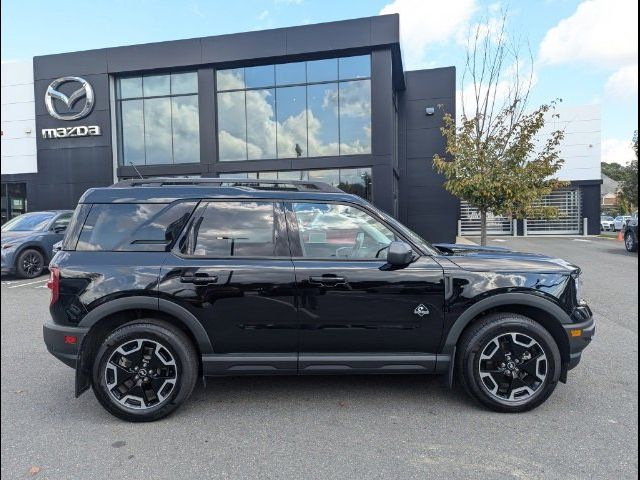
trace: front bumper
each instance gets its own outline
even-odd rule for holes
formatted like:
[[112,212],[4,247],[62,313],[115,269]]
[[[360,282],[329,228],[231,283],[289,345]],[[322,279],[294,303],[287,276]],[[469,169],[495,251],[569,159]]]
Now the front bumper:
[[0,253],[1,273],[6,274],[10,274],[15,272],[14,257],[15,252],[13,248],[9,249],[2,249]]
[[592,340],[595,333],[595,320],[589,307],[585,305],[581,305],[573,311],[572,318],[576,323],[567,324],[563,325],[569,340],[569,361],[567,366],[567,370],[571,370],[579,364],[583,350],[587,347]]
[[88,328],[58,325],[50,321],[46,321],[43,326],[43,333],[44,341],[48,351],[54,356],[70,367],[76,368],[78,352],[83,339],[88,331]]

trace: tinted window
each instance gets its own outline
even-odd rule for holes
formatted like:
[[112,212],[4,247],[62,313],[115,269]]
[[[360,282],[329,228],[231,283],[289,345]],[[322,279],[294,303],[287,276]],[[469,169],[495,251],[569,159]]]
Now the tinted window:
[[307,82],[320,82],[338,80],[338,59],[328,59],[326,60],[307,61]]
[[370,55],[365,55],[361,56],[339,58],[339,78],[342,79],[366,78],[370,76]]
[[283,85],[302,84],[306,82],[305,62],[299,62],[295,63],[280,64],[275,66],[276,81],[276,85]]
[[340,83],[339,97],[340,111],[340,154],[344,155],[363,154],[371,152],[371,90],[370,80],[361,80]]
[[37,213],[29,213],[21,215],[10,220],[2,226],[2,232],[17,231],[39,231],[44,229],[55,215],[53,213],[39,212]]
[[245,68],[244,79],[247,88],[254,88],[269,87],[275,85],[274,69],[274,65],[270,65],[266,66],[261,66]]
[[123,78],[119,79],[119,98],[133,98],[142,97],[142,77],[134,77],[132,78]]
[[170,94],[170,75],[155,75],[153,76],[149,76],[143,77],[143,94],[145,97],[156,96],[164,96]]
[[294,203],[293,208],[298,225],[299,235],[303,256],[310,258],[357,259],[385,259],[387,246],[396,239],[395,234],[380,222],[372,217],[367,213],[354,207],[345,205],[316,203]]
[[198,72],[176,72],[171,74],[123,78],[118,79],[117,97],[118,159],[120,165],[143,165],[185,163],[198,163],[200,159],[198,99]]
[[66,213],[59,216],[54,222],[51,227],[53,230],[62,228],[66,229],[68,226],[70,222],[72,215],[71,211],[70,213]]
[[307,91],[308,133],[308,156],[312,157],[321,156],[333,156],[339,154],[339,134],[338,111],[338,83],[327,83],[329,84],[308,85]]
[[177,73],[171,74],[171,95],[184,94],[190,94],[198,92],[197,77],[197,72],[187,72],[185,73]]
[[202,217],[193,222],[193,226],[190,234],[192,247],[187,246],[186,253],[198,256],[221,257],[276,256],[276,236],[274,208],[273,204],[269,202],[211,202],[207,205]]
[[245,91],[236,91],[232,92],[219,93],[217,97],[218,98],[219,160],[224,161],[242,160],[247,159],[246,130]]
[[180,202],[171,204],[96,204],[92,206],[82,229],[76,248],[80,251],[163,251],[167,249],[183,228],[197,202]]
[[278,134],[277,142],[278,158],[294,158],[307,156],[307,130],[306,87],[301,86],[291,87],[278,88],[276,94],[277,104]]

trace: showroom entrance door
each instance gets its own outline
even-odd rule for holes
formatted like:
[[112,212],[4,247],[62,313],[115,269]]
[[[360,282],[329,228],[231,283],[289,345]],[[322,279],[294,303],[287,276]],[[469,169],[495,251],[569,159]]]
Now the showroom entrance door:
[[1,208],[1,223],[3,224],[10,219],[26,212],[27,210],[26,183],[1,183],[1,190],[0,200]]

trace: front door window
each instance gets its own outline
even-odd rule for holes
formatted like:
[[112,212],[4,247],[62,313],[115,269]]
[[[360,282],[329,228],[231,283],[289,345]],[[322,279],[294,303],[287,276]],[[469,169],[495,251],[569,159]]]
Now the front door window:
[[324,203],[293,203],[293,209],[297,222],[300,245],[302,250],[302,256],[306,258],[329,259],[348,259],[369,260],[384,259],[386,255],[386,250],[390,243],[396,240],[396,236],[390,229],[367,213],[355,207],[347,205]]

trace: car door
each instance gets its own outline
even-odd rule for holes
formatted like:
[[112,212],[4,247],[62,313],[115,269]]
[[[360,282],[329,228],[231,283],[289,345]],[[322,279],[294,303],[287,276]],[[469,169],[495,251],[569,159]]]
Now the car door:
[[277,202],[257,200],[227,201],[204,201],[195,211],[185,232],[161,271],[159,287],[160,299],[167,299],[184,307],[195,316],[205,329],[213,346],[214,354],[203,356],[205,373],[210,375],[228,373],[290,373],[296,371],[298,332],[294,294],[295,278],[281,204]]
[[300,346],[299,371],[304,374],[325,371],[388,371],[434,369],[435,355],[442,335],[444,293],[443,270],[430,256],[420,256],[405,268],[390,268],[386,261],[386,249],[393,240],[405,240],[389,226],[358,205],[331,202],[294,202],[286,204],[288,226],[295,270],[300,324]]

